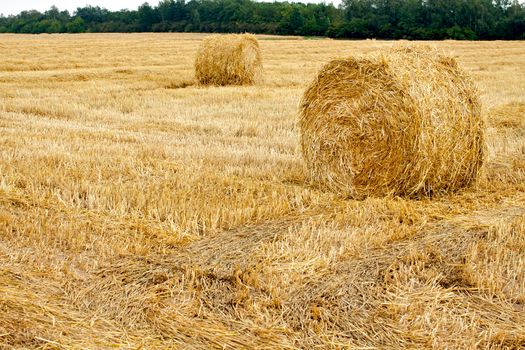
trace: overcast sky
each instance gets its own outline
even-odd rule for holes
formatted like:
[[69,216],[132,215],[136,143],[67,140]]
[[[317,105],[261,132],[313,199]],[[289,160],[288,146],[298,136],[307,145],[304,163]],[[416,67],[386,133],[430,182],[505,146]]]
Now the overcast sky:
[[[106,8],[110,10],[131,9],[135,9],[147,0],[0,0],[0,14],[8,15],[17,14],[25,10],[35,9],[40,11],[44,11],[48,9],[53,5],[57,6],[61,10],[68,9],[71,13],[76,10],[76,8],[88,5],[98,6]],[[160,0],[149,0],[149,5],[157,5]],[[327,0],[324,2],[338,4],[341,0]],[[322,0],[301,0],[301,2],[322,2]]]
[[[35,9],[40,11],[44,11],[48,9],[53,5],[57,6],[61,11],[66,9],[72,12],[77,8],[89,5],[104,7],[111,10],[117,10],[126,8],[131,9],[135,9],[142,3],[146,2],[146,0],[0,0],[0,13],[7,15],[20,13],[21,11]],[[157,5],[159,1],[157,0],[150,0],[149,3],[153,5]]]

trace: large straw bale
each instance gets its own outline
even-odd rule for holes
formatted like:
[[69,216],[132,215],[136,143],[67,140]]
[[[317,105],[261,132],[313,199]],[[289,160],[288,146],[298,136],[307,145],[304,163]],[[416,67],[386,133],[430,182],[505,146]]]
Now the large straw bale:
[[359,58],[355,57],[333,60],[323,67],[305,93],[300,106],[300,126],[302,150],[311,179],[314,183],[347,196],[358,198],[369,196],[400,195],[419,196],[453,191],[471,184],[476,179],[484,160],[485,149],[483,124],[478,94],[470,79],[453,58],[443,55],[431,47],[399,46],[387,51]]
[[262,73],[262,57],[258,42],[254,35],[246,34],[230,34],[228,35],[213,35],[204,39],[197,53],[195,63],[195,73],[197,81],[201,84],[206,85],[252,85],[257,83],[261,79]]

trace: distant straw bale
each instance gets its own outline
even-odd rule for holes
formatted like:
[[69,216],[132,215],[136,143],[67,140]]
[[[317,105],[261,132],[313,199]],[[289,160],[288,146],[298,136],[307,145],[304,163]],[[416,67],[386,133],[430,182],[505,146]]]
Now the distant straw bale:
[[230,34],[228,35],[213,35],[204,39],[197,53],[195,63],[195,70],[196,80],[203,85],[253,85],[260,81],[262,74],[262,57],[259,45],[255,36],[248,34]]
[[315,80],[307,89],[301,102],[299,123],[300,127],[302,150],[311,179],[314,183],[349,197],[360,198],[368,196],[401,195],[415,196],[449,192],[469,185],[476,179],[484,160],[485,149],[484,130],[478,93],[467,74],[459,68],[455,59],[443,55],[431,47],[399,46],[386,52],[365,57],[333,60],[323,67]]

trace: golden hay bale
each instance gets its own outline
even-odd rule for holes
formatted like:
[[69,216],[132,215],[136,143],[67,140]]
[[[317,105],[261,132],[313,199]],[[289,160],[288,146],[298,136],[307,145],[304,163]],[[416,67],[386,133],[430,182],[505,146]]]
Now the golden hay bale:
[[305,92],[300,107],[300,126],[302,150],[311,179],[315,183],[350,197],[361,198],[368,196],[401,195],[429,195],[455,190],[471,184],[476,178],[484,160],[485,149],[484,128],[477,91],[464,71],[459,68],[455,59],[442,55],[430,47],[403,46],[395,48],[381,54],[375,54],[368,57],[333,60],[323,67],[314,81]]
[[262,73],[262,57],[258,42],[254,35],[246,34],[230,34],[228,35],[213,35],[204,39],[197,53],[195,63],[195,73],[197,81],[201,84],[206,85],[252,85],[256,83],[261,79]]

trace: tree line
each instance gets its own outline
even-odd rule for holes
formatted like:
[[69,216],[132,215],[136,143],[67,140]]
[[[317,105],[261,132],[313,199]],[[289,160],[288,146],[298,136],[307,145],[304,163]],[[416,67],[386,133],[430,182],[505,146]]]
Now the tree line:
[[136,10],[110,11],[101,7],[85,6],[72,13],[53,7],[43,13],[35,10],[24,11],[17,15],[6,16],[0,15],[0,33],[69,33],[102,32],[245,32],[268,34],[313,36],[325,36],[335,38],[349,38],[412,39],[429,40],[452,39],[462,40],[525,39],[525,5],[516,0],[344,0],[341,6],[335,7],[331,4],[311,4],[280,2],[267,3],[248,0],[163,0],[156,6],[145,3]]

